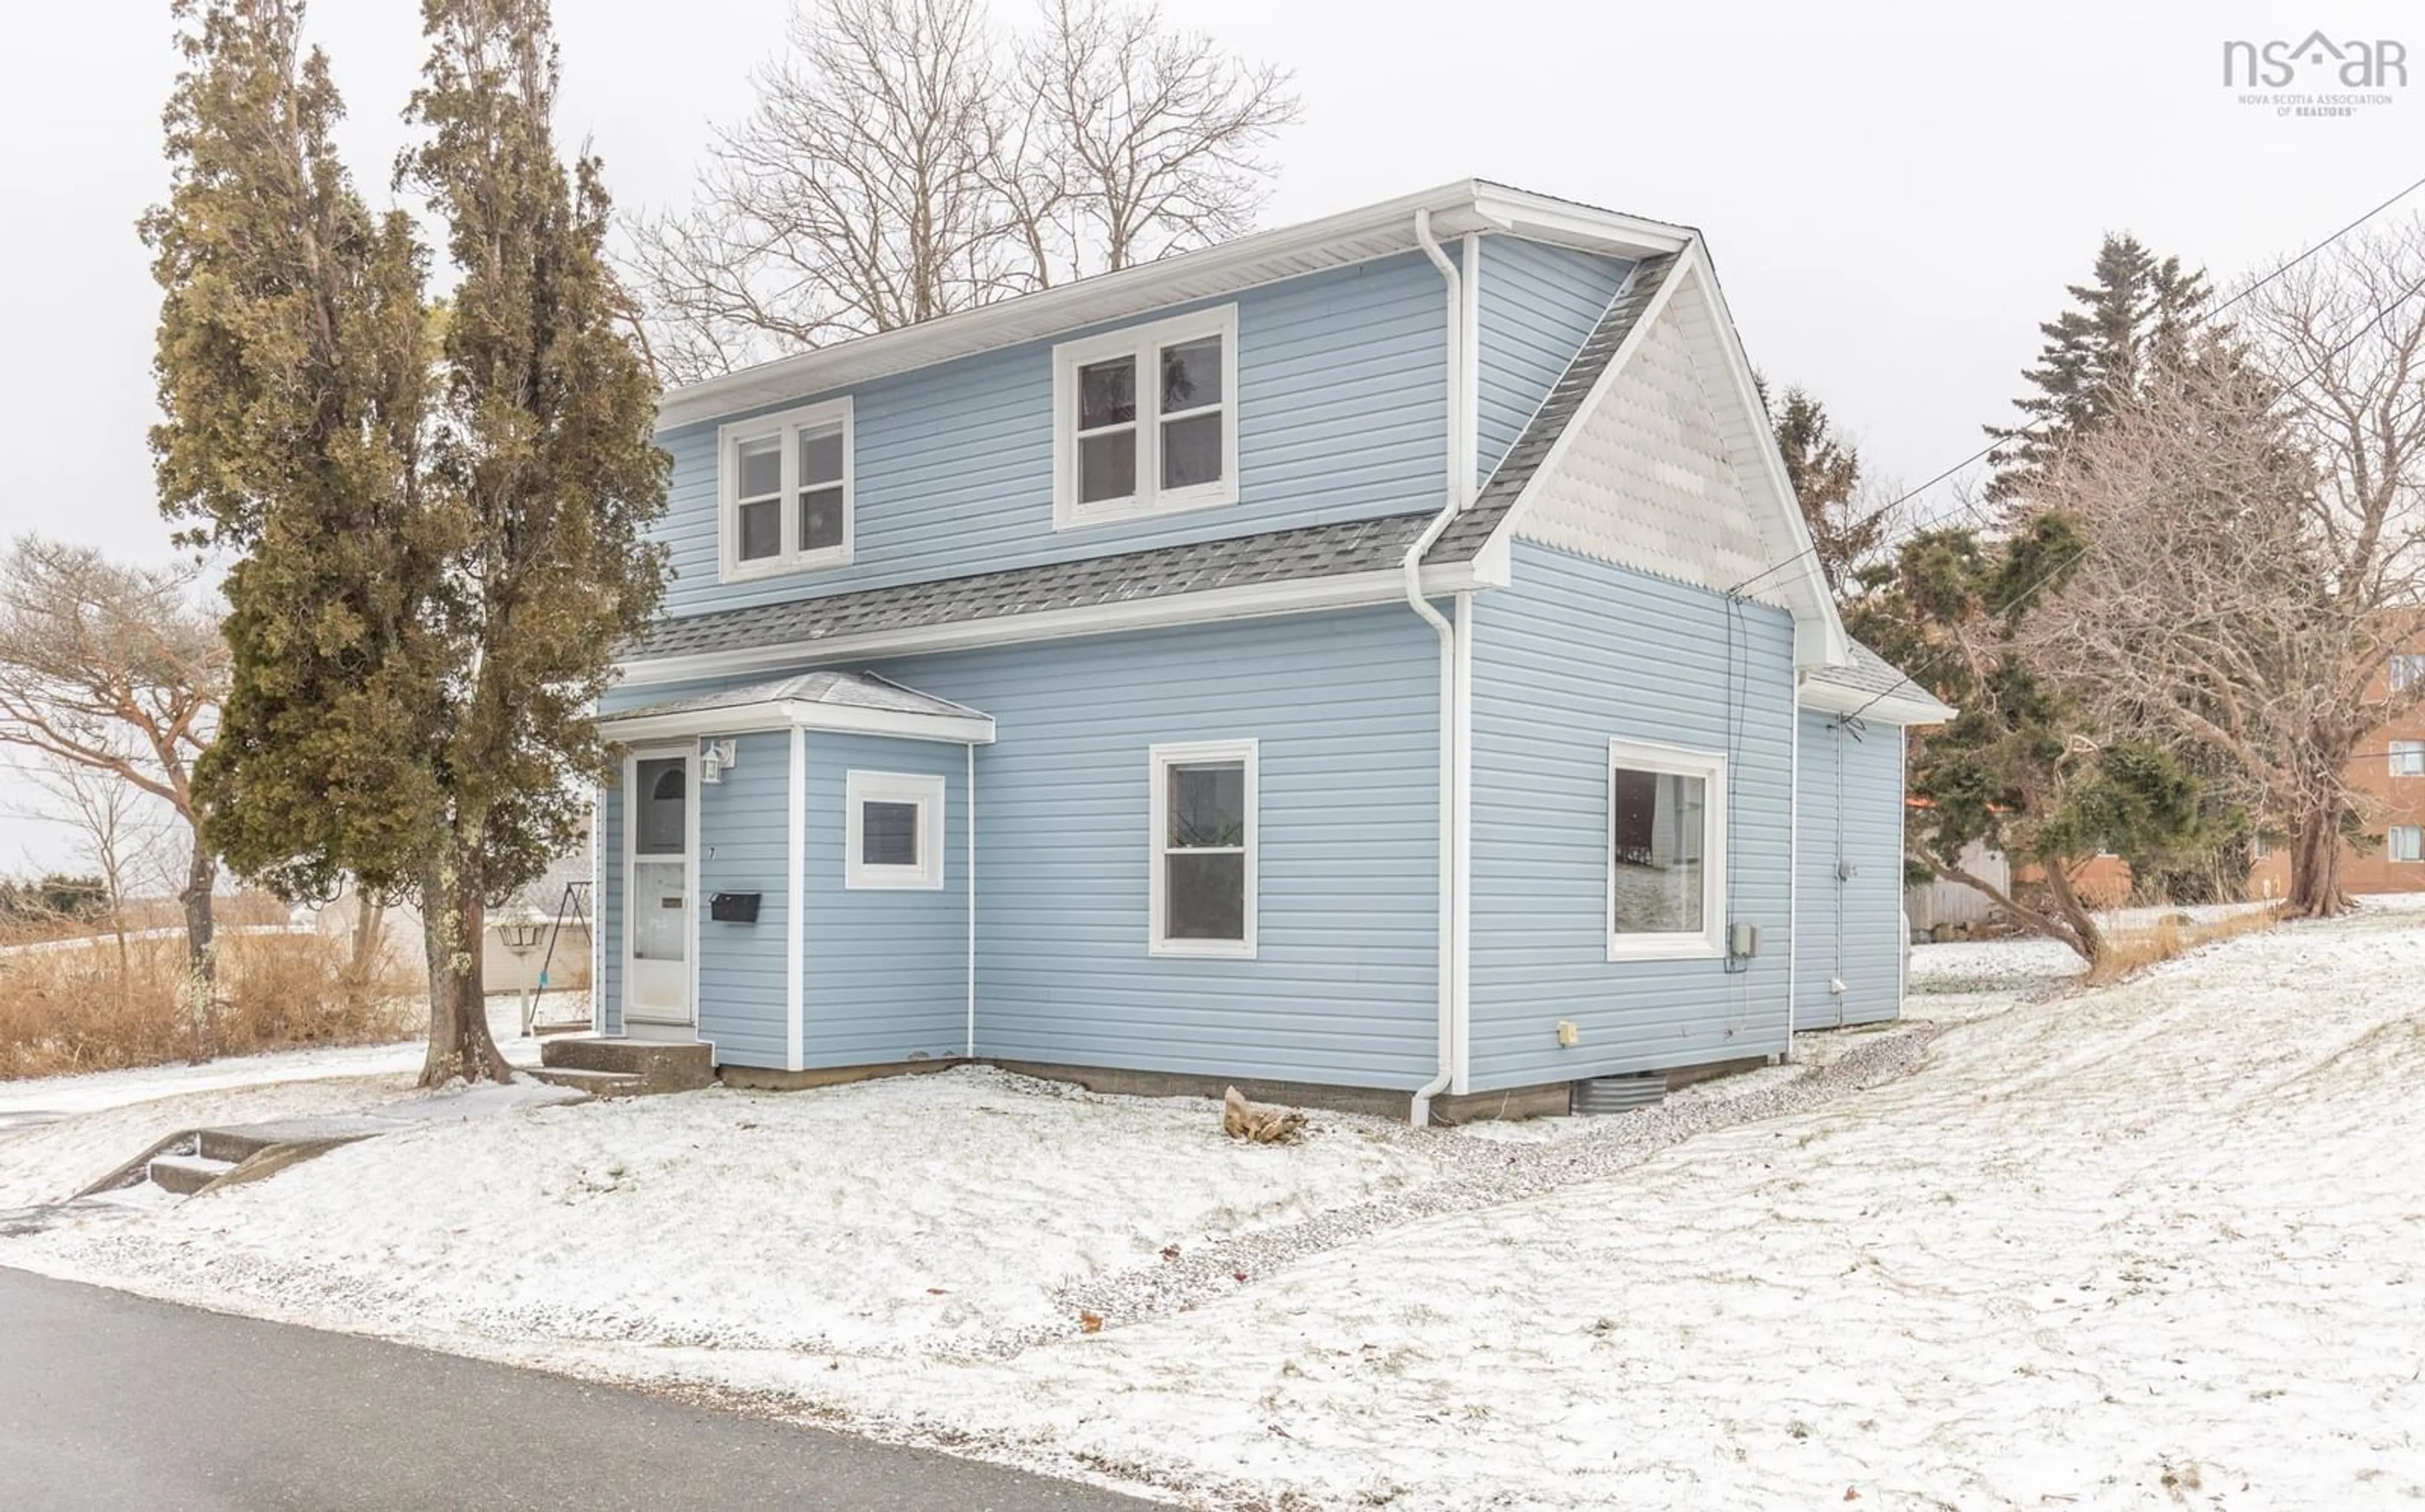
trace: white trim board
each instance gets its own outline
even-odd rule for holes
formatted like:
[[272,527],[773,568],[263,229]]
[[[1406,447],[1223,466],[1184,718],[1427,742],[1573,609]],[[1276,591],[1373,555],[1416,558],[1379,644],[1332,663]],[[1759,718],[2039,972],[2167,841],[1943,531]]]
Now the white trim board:
[[621,716],[608,715],[598,720],[599,731],[609,740],[625,742],[732,735],[798,728],[957,743],[990,744],[995,739],[995,722],[988,715],[945,716],[799,700],[784,699]]
[[[1404,601],[1405,578],[1399,568],[1357,572],[914,628],[789,641],[760,646],[627,660],[618,665],[623,684],[683,682],[859,659],[904,656]],[[1439,597],[1475,587],[1505,585],[1480,580],[1469,563],[1424,568],[1421,588],[1426,597]]]

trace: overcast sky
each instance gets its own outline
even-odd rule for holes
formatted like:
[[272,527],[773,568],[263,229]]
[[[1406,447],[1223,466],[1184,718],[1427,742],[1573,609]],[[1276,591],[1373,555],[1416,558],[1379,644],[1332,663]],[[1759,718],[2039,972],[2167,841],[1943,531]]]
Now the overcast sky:
[[[1982,423],[2008,420],[2018,371],[2105,231],[2124,229],[2219,276],[2302,247],[2425,172],[2425,16],[2405,3],[1956,6],[1794,3],[1312,4],[1305,0],[1165,0],[1167,15],[1296,71],[1307,117],[1277,148],[1284,168],[1266,221],[1285,224],[1472,174],[1701,229],[1753,358],[1774,380],[1807,386],[1860,440],[1871,474],[1916,484],[1976,448]],[[166,189],[157,116],[175,70],[166,0],[13,8],[1,69],[0,400],[16,483],[0,499],[0,523],[143,556],[166,555],[143,435],[154,416],[149,363],[157,296],[133,222]],[[747,108],[748,70],[779,46],[788,0],[556,0],[565,70],[563,136],[591,136],[619,202],[652,206],[685,197],[709,124]],[[2222,84],[2225,40],[2299,39],[2320,25],[2336,38],[2398,39],[2417,52],[2419,84],[2350,119],[2286,119]],[[382,199],[420,55],[415,0],[317,0],[311,21],[352,112],[345,143],[360,182]],[[58,856],[58,840],[0,820],[0,869]],[[1022,0],[994,0],[1003,20],[1023,16]]]

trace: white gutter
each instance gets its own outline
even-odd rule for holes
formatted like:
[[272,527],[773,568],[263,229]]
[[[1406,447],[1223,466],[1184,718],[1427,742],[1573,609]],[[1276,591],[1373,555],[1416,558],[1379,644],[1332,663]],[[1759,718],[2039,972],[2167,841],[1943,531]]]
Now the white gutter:
[[1407,549],[1402,564],[1405,595],[1411,609],[1436,630],[1440,645],[1439,690],[1438,939],[1437,948],[1437,1074],[1412,1093],[1408,1122],[1418,1128],[1429,1123],[1432,1099],[1453,1085],[1458,1068],[1455,862],[1457,747],[1454,712],[1457,699],[1458,629],[1424,597],[1421,577],[1422,558],[1447,527],[1464,509],[1471,490],[1470,470],[1461,455],[1465,408],[1464,287],[1458,270],[1433,234],[1429,209],[1416,210],[1415,237],[1444,279],[1447,304],[1447,501]]

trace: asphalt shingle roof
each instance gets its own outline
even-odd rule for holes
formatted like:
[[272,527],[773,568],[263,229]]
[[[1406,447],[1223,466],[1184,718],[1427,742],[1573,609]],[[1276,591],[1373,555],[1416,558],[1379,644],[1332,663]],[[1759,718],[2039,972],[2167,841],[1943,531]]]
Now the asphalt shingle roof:
[[620,720],[775,703],[806,703],[949,717],[965,716],[976,712],[964,707],[906,687],[872,674],[859,672],[820,671],[616,712],[613,718]]
[[1826,683],[1882,697],[1900,693],[1933,698],[1929,691],[1862,643],[1848,638],[1853,659],[1848,665],[1817,667],[1808,673],[1809,680]]
[[[683,616],[660,622],[626,653],[637,661],[815,642],[857,634],[977,622],[1026,613],[1121,603],[1186,594],[1395,568],[1437,511],[1430,511],[1279,531]],[[1468,510],[1446,528],[1424,557],[1427,565],[1467,563],[1482,550],[1634,326],[1677,259],[1661,255],[1642,261]]]

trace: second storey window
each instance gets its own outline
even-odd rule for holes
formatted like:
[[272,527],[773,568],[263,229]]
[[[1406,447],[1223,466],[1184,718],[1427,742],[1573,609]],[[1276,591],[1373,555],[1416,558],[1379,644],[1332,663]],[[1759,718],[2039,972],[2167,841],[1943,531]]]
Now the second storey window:
[[2425,740],[2397,740],[2389,742],[2390,774],[2396,776],[2425,776]]
[[2389,665],[2389,680],[2393,692],[2404,692],[2425,681],[2425,654],[2401,653],[2391,656]]
[[1229,306],[1063,343],[1054,350],[1055,527],[1063,529],[1234,502],[1237,497],[1236,377],[1236,310]]
[[720,432],[721,555],[724,578],[729,581],[849,563],[853,545],[852,406],[847,398],[726,426]]

